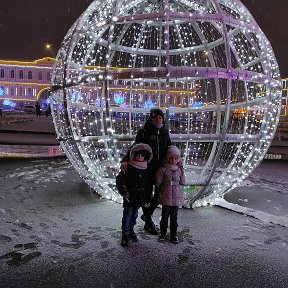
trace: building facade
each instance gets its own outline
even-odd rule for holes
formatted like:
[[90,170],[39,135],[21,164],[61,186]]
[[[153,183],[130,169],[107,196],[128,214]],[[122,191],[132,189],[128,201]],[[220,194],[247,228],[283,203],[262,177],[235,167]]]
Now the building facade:
[[[13,102],[15,106],[21,109],[24,105],[29,104],[34,105],[37,100],[40,104],[42,109],[46,108],[48,104],[47,100],[49,96],[49,91],[51,80],[51,75],[55,59],[50,57],[43,58],[32,61],[4,60],[0,60],[0,106],[7,105]],[[283,92],[281,116],[288,116],[288,77],[283,80]],[[179,105],[183,100],[179,99],[178,103],[173,103]],[[111,98],[117,102],[113,96]],[[144,90],[148,90],[146,86]],[[143,102],[144,98],[140,101]]]
[[281,116],[288,116],[288,78],[286,78],[282,80],[282,84],[283,84],[282,88],[283,94],[282,99],[282,103]]
[[47,100],[49,96],[49,90],[51,79],[51,74],[55,58],[46,57],[30,62],[26,61],[8,60],[0,60],[0,102],[1,106],[10,104],[19,108],[22,108],[25,104],[30,104],[34,105],[37,100],[43,109],[48,105]]

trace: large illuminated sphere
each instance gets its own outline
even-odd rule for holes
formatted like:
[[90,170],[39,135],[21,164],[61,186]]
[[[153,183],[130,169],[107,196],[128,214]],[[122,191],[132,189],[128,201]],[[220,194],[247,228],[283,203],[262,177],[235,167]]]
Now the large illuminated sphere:
[[262,160],[272,140],[278,121],[281,102],[281,85],[278,67],[271,45],[249,12],[240,1],[234,0],[105,0],[99,0],[92,3],[73,25],[64,39],[55,63],[52,80],[52,103],[53,117],[57,135],[68,157],[84,180],[103,197],[121,202],[121,198],[115,187],[115,176],[119,169],[121,159],[131,145],[139,128],[143,126],[151,107],[161,107],[166,114],[166,124],[172,140],[181,150],[185,167],[187,183],[185,190],[186,206],[212,204],[214,199],[221,196],[241,183]]

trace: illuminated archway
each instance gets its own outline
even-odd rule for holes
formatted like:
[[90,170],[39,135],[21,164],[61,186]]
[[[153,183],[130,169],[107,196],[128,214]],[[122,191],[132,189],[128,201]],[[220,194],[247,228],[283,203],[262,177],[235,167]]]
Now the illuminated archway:
[[36,102],[37,100],[40,104],[41,108],[45,110],[49,107],[50,103],[50,99],[49,98],[51,92],[50,87],[46,87],[38,91],[37,95],[36,96]]

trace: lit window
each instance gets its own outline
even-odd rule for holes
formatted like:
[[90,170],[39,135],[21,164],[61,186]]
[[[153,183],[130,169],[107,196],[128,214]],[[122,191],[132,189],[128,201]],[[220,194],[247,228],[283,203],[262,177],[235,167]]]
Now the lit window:
[[29,97],[33,96],[32,93],[32,88],[28,88],[28,96],[31,96]]

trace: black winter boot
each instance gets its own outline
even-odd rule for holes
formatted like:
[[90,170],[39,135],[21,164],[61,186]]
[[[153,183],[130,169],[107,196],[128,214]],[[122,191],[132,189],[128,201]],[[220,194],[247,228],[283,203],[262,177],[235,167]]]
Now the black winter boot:
[[167,227],[168,225],[161,220],[160,223],[160,235],[158,240],[159,242],[163,242],[165,239],[167,231]]
[[179,243],[179,239],[177,233],[178,224],[177,221],[171,221],[171,218],[170,220],[170,232],[171,242],[175,243],[175,244]]
[[176,232],[175,234],[171,234],[171,242],[175,243],[173,244],[178,244],[179,243],[179,239]]
[[153,222],[149,224],[148,225],[146,221],[146,225],[145,223],[144,228],[149,234],[154,235],[158,235],[158,231],[157,231]]
[[162,232],[161,232],[159,237],[158,240],[159,242],[163,242],[165,240],[166,234],[162,234]]
[[145,222],[144,229],[149,233],[153,235],[158,235],[158,233],[155,227],[155,225],[152,220],[152,218],[148,211],[150,211],[145,209]]
[[133,228],[130,232],[129,237],[132,241],[133,242],[138,242],[138,238]]
[[121,244],[121,246],[125,247],[128,246],[129,242],[129,239],[127,235],[122,235]]

